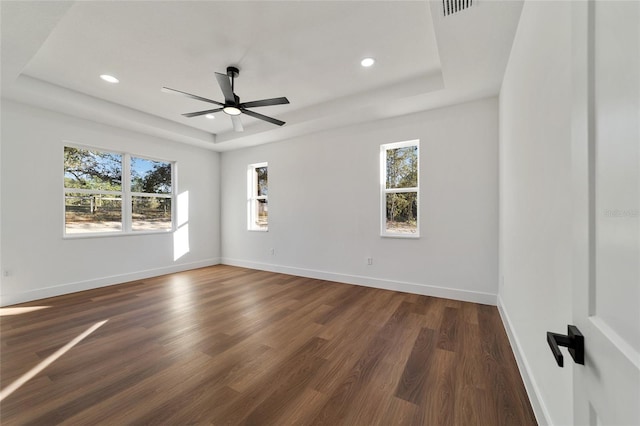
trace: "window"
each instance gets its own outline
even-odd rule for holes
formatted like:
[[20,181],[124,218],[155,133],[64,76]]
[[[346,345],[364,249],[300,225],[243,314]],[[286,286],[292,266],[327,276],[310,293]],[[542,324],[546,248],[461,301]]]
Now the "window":
[[173,163],[142,158],[123,153],[106,152],[87,148],[64,146],[64,181],[65,235],[117,233],[134,233],[172,230]]
[[136,157],[130,157],[131,207],[131,227],[133,231],[171,230],[172,226],[172,164],[168,162],[157,161]]
[[261,231],[268,231],[268,167],[267,163],[249,164],[248,171],[248,230]]
[[419,203],[419,140],[408,141],[381,145],[380,157],[381,195],[381,236],[413,238],[419,237],[418,209]]

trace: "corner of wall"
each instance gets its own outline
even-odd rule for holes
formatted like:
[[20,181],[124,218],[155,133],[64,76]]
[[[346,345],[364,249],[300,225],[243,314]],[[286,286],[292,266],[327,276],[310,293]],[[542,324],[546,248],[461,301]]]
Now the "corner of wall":
[[331,281],[341,283],[416,294],[495,306],[496,302],[496,295],[491,293],[473,291],[427,284],[378,278],[359,275],[339,273],[327,271],[281,265],[221,257],[221,263],[227,265],[305,277],[314,279]]

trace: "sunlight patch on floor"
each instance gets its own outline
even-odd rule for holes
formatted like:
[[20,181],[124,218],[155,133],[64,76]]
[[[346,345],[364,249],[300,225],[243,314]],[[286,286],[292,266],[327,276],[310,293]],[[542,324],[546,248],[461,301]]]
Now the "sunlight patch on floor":
[[13,316],[40,310],[43,309],[50,308],[50,306],[30,306],[26,307],[8,307],[0,308],[0,317],[5,316]]
[[67,352],[100,327],[105,324],[108,320],[104,320],[95,324],[44,360],[42,361],[8,386],[0,391],[0,401],[2,401],[43,370]]

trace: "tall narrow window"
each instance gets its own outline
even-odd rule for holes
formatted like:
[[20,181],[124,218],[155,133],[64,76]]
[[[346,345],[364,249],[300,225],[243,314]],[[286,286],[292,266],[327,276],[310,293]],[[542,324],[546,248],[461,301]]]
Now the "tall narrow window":
[[267,163],[249,164],[248,171],[248,230],[260,231],[264,231],[268,230],[268,167]]
[[169,162],[139,158],[126,153],[106,152],[94,149],[64,146],[64,179],[65,235],[167,231],[172,230],[172,202],[174,191],[172,184],[173,164]]
[[418,219],[419,201],[419,140],[408,141],[381,145],[380,157],[381,219],[381,235],[391,237],[419,238],[419,223]]

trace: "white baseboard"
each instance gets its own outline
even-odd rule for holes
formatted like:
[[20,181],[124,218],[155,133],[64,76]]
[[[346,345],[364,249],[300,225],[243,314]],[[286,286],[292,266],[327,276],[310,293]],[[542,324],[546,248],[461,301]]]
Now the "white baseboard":
[[491,305],[495,306],[497,301],[495,294],[443,287],[439,286],[381,279],[364,276],[352,275],[294,267],[263,263],[222,257],[221,263],[227,265],[287,274],[330,281],[364,286],[396,291],[411,293],[477,303]]
[[497,306],[509,340],[514,353],[517,364],[522,378],[538,424],[542,426],[551,425],[550,416],[548,410],[541,397],[541,393],[536,381],[531,373],[531,369],[518,338],[513,327],[500,295],[497,295]]
[[173,273],[188,270],[220,264],[220,258],[213,258],[189,263],[183,263],[164,267],[145,270],[124,274],[115,275],[89,280],[63,284],[12,294],[2,294],[0,298],[0,306],[6,306],[81,291],[107,286]]

